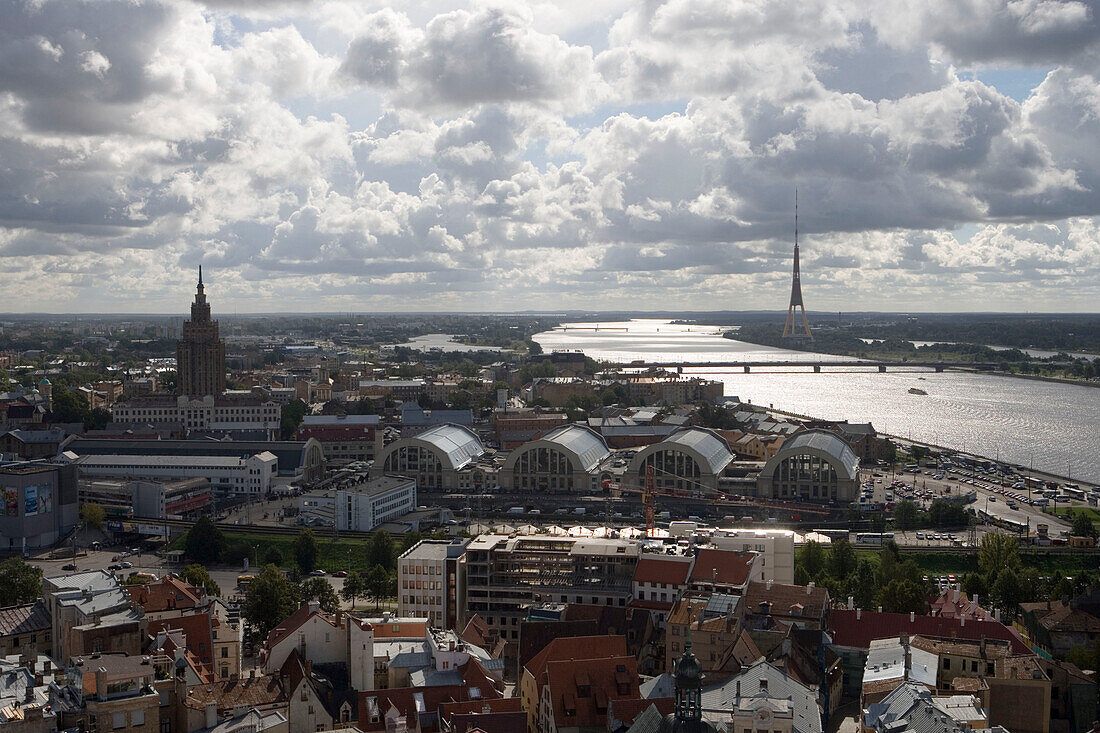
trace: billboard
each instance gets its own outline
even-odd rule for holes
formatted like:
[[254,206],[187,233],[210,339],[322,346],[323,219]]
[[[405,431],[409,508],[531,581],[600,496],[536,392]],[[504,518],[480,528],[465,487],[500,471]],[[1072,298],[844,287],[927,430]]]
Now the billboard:
[[5,487],[3,490],[3,506],[5,515],[11,517],[18,516],[18,493],[16,488],[12,487]]
[[38,486],[33,485],[24,487],[24,516],[31,516],[37,515],[39,511],[38,500]]
[[47,484],[39,486],[38,495],[38,505],[40,514],[45,514],[53,512],[53,487]]

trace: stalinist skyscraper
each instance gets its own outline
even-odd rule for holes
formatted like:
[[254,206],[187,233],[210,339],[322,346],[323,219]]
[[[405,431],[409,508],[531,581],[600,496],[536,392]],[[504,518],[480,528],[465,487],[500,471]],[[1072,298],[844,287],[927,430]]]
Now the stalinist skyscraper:
[[202,279],[202,270],[200,264],[197,291],[194,302],[191,306],[191,318],[183,324],[182,338],[177,345],[177,392],[183,396],[222,395],[226,389],[225,362],[225,342],[220,339],[218,322],[211,319],[210,305],[206,301]]

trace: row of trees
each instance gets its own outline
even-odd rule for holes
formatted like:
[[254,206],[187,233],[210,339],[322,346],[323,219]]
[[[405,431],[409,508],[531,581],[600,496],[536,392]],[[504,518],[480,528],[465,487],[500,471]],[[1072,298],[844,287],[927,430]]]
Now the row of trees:
[[[937,592],[935,585],[924,577],[936,574],[924,571],[913,558],[903,560],[895,542],[887,542],[874,558],[859,557],[848,541],[835,541],[828,548],[816,542],[808,542],[796,556],[795,583],[805,584],[811,581],[828,589],[834,598],[845,599],[852,596],[857,607],[868,609],[881,606],[884,611],[925,613],[926,599]],[[999,610],[1006,621],[1017,615],[1021,603],[1050,599],[1068,599],[1100,587],[1100,573],[1083,571],[1071,578],[1056,570],[1049,576],[1042,576],[1036,568],[1025,566],[1020,554],[1018,541],[1012,534],[988,533],[982,538],[977,555],[977,570],[962,574],[961,587],[972,598],[978,594],[986,605]]]
[[301,602],[316,601],[322,610],[333,613],[339,608],[341,598],[355,607],[357,598],[372,598],[377,609],[383,600],[393,597],[396,593],[396,575],[376,564],[364,574],[354,573],[347,575],[339,598],[331,583],[323,577],[310,577],[295,581],[272,563],[264,566],[248,588],[242,608],[242,612],[260,638],[264,638],[277,625],[290,616]]
[[[245,539],[231,543],[222,531],[208,516],[203,515],[189,531],[185,541],[184,555],[187,560],[203,565],[219,562],[239,562],[247,558],[266,564],[271,564],[282,567],[291,560],[302,574],[307,574],[318,568],[321,547],[320,542],[312,529],[306,528],[299,532],[290,547],[290,557],[286,557],[278,545],[269,543],[261,550]],[[364,549],[365,555],[363,559],[368,567],[381,566],[386,572],[394,572],[398,555],[423,538],[419,533],[410,533],[404,536],[400,545],[395,541],[390,533],[382,531],[372,533]]]

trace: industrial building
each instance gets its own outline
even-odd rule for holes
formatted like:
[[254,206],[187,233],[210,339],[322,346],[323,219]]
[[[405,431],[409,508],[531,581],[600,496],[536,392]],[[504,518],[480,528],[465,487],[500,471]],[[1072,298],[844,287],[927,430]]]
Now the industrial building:
[[451,490],[467,487],[470,481],[470,474],[476,466],[477,461],[485,452],[485,448],[477,434],[469,428],[460,425],[446,424],[430,428],[412,437],[401,438],[385,448],[376,460],[371,472],[372,477],[387,475],[400,475],[414,478],[420,490]]
[[720,479],[726,467],[733,461],[735,456],[728,442],[713,430],[697,427],[679,428],[663,440],[639,450],[631,461],[627,474],[635,486],[642,486],[649,466],[654,468],[656,487],[661,488],[683,490],[702,490],[717,491]]
[[34,461],[0,464],[0,551],[26,551],[50,546],[57,542],[77,525],[79,511],[76,468]]
[[859,458],[851,448],[838,434],[822,429],[814,429],[797,433],[786,439],[776,454],[767,461],[757,478],[757,494],[765,498],[793,499],[798,501],[850,503],[858,498],[859,476]]
[[156,440],[101,438],[90,438],[77,436],[65,446],[68,450],[79,455],[129,455],[191,457],[212,456],[245,458],[264,452],[270,453],[277,458],[277,475],[312,482],[322,479],[325,471],[325,454],[321,443],[313,439],[294,441],[239,441],[217,440]]
[[272,490],[272,480],[276,473],[277,459],[271,452],[262,452],[246,458],[230,456],[176,456],[154,455],[79,455],[66,450],[56,458],[61,464],[76,464],[82,476],[144,479],[177,481],[195,478],[207,478],[214,488],[231,495],[262,495]]
[[433,626],[443,629],[455,629],[458,623],[458,566],[469,539],[456,538],[452,540],[422,540],[401,555],[398,561],[398,617],[426,617]]
[[598,489],[599,481],[598,467],[610,453],[607,443],[599,433],[585,426],[570,424],[553,429],[541,438],[524,444],[509,454],[498,474],[499,485],[507,489],[546,492],[586,492]]

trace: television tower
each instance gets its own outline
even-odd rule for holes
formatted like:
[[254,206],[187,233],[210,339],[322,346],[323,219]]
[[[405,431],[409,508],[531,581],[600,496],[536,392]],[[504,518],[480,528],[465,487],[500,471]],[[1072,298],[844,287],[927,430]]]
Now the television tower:
[[[798,232],[798,197],[796,188],[795,193],[795,217],[794,240],[793,277],[789,308],[782,336],[784,338],[814,340],[808,325],[800,283]],[[800,330],[797,324],[796,307],[801,309],[802,320],[803,324]]]

